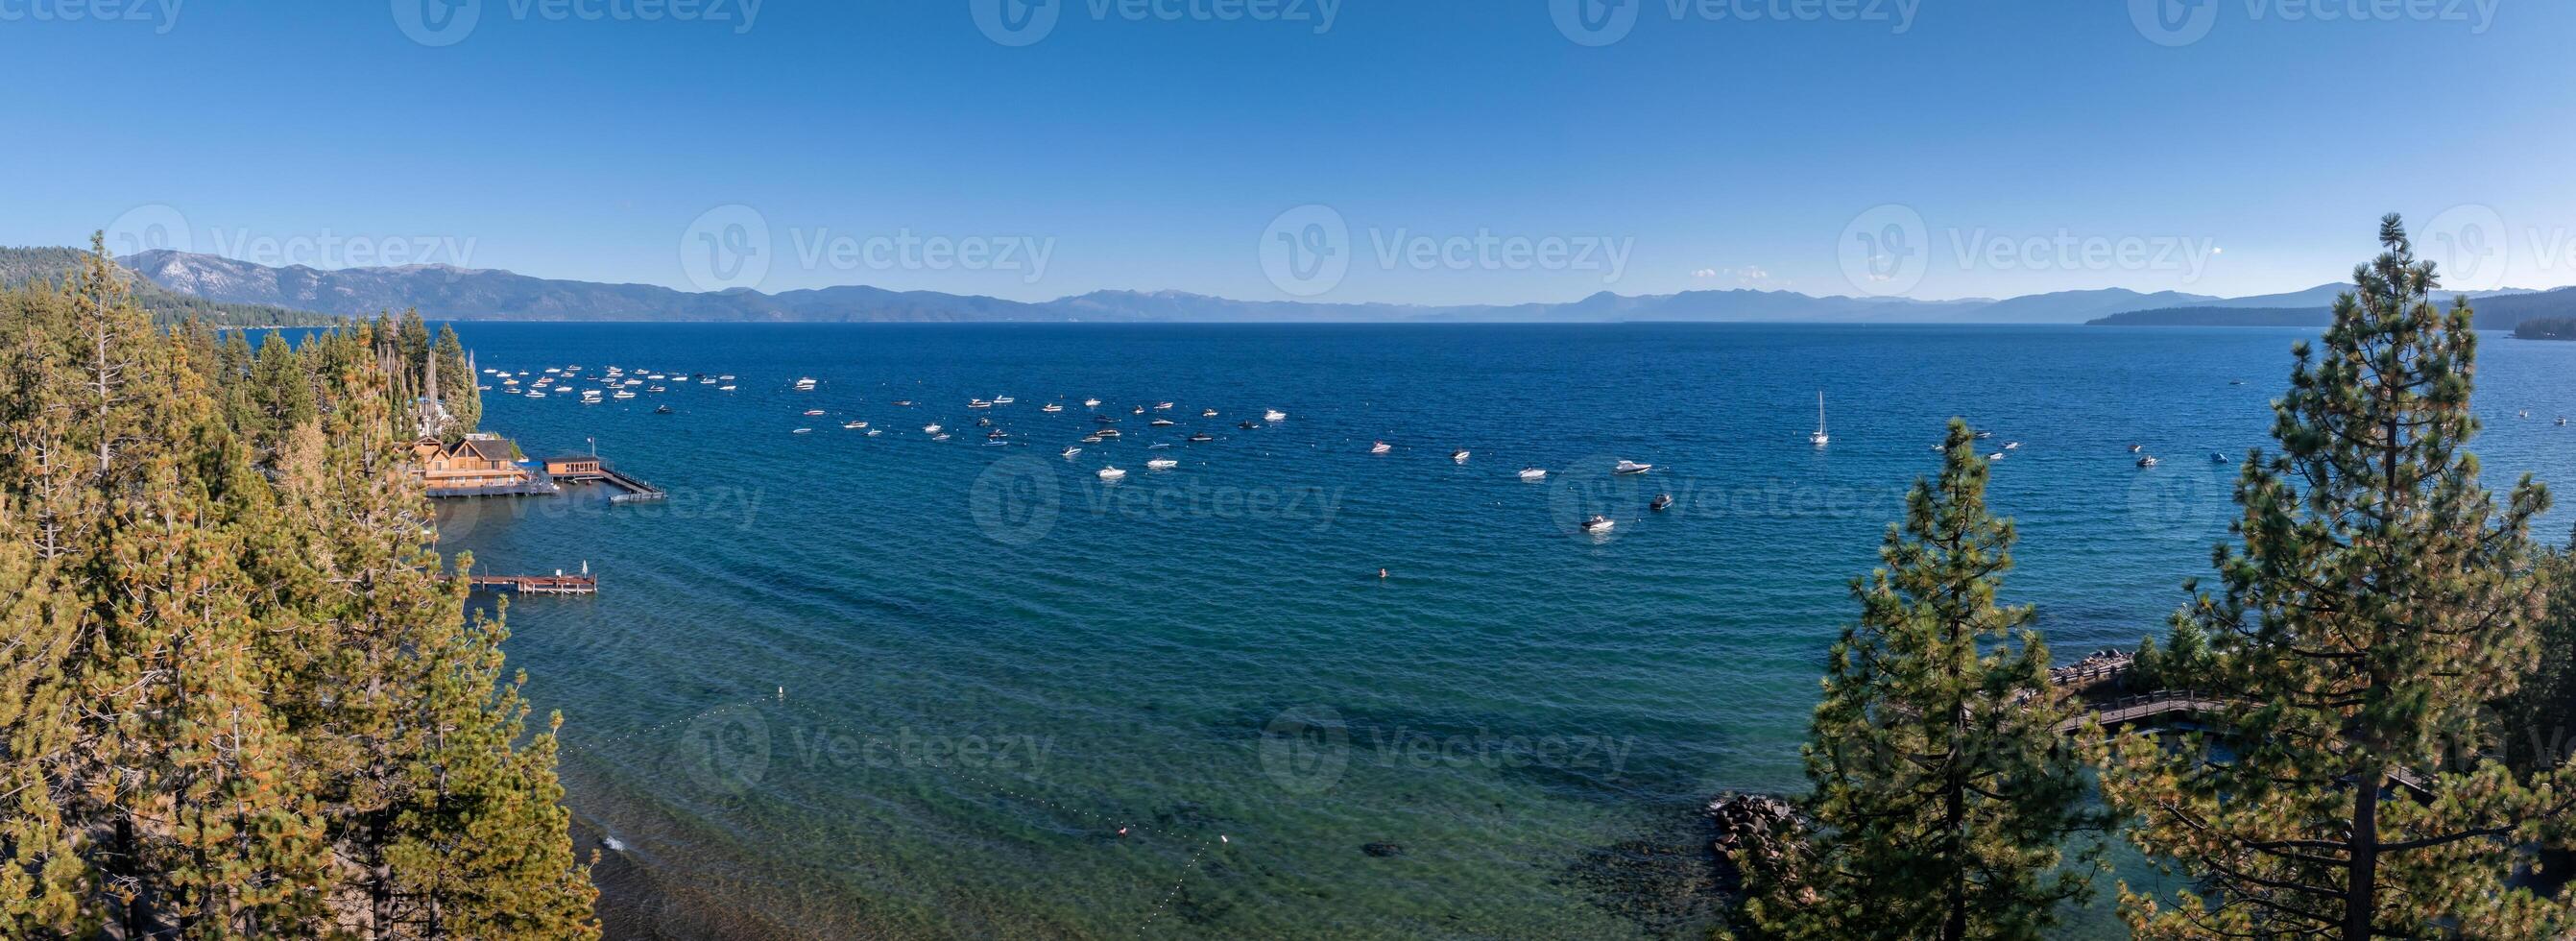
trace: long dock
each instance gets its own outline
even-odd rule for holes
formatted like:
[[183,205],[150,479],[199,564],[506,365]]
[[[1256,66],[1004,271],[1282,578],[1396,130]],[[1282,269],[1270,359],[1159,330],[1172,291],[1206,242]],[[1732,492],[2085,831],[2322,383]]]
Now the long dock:
[[469,578],[470,587],[478,589],[503,590],[526,594],[595,594],[598,589],[597,577],[589,574],[567,574],[559,572],[552,575],[474,575]]
[[610,496],[613,503],[660,500],[667,497],[667,492],[641,480],[632,477],[603,464],[600,470],[601,477],[609,483],[628,491]]

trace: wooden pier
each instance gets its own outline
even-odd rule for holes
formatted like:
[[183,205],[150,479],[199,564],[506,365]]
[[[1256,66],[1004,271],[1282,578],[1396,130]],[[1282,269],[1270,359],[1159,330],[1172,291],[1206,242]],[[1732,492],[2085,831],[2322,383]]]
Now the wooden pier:
[[552,575],[475,575],[470,577],[470,586],[477,589],[502,590],[525,594],[595,594],[599,588],[596,576],[589,574],[585,571],[581,574],[569,574],[558,572]]
[[620,503],[661,500],[667,497],[666,491],[620,471],[602,461],[595,455],[574,455],[547,459],[544,463],[550,480],[565,483],[605,483],[625,491],[611,496],[611,502]]

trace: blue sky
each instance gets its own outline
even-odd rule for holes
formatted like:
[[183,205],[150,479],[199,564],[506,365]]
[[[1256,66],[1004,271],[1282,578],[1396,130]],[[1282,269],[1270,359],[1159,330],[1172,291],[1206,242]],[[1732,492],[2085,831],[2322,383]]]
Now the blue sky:
[[[2564,75],[2576,4],[2487,0],[2115,0],[1725,0],[1721,3],[1573,0],[1063,0],[1029,9],[1016,0],[360,0],[352,3],[0,0],[0,79],[12,91],[10,147],[0,149],[0,244],[71,244],[95,229],[272,263],[448,262],[564,278],[776,290],[854,283],[1038,299],[1102,289],[1171,289],[1244,297],[1477,304],[1742,287],[1946,298],[2113,286],[2230,295],[2297,289],[2347,276],[2386,210],[2434,227],[2472,287],[2576,284],[2576,85]],[[1347,265],[1320,282],[1311,261],[1328,254]]]

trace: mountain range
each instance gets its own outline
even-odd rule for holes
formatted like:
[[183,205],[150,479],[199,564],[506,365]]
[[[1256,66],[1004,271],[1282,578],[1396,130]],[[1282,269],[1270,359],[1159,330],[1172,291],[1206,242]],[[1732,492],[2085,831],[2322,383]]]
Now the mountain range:
[[1796,292],[1740,289],[1629,296],[1604,291],[1572,302],[1507,305],[1427,305],[1238,300],[1176,291],[1098,291],[1036,303],[929,291],[893,291],[859,284],[768,293],[747,289],[691,293],[660,286],[540,278],[507,271],[436,265],[333,269],[267,266],[206,254],[154,249],[120,259],[141,277],[172,292],[216,301],[361,316],[414,307],[431,319],[486,320],[790,322],[1480,322],[1587,323],[1640,321],[2073,324],[2143,311],[2235,309],[2323,309],[2344,286],[2328,284],[2292,293],[2231,298],[2175,292],[2145,293],[2118,288],[2056,292],[2007,298],[1934,301],[1808,295]]

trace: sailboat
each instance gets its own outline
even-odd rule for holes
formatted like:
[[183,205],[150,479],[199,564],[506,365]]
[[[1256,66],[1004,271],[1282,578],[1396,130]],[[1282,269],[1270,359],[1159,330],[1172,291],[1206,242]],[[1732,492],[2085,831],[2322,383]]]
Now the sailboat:
[[1826,426],[1825,412],[1823,395],[1820,390],[1817,395],[1818,401],[1818,424],[1816,430],[1810,434],[1810,443],[1817,447],[1826,447],[1829,443],[1830,439]]

